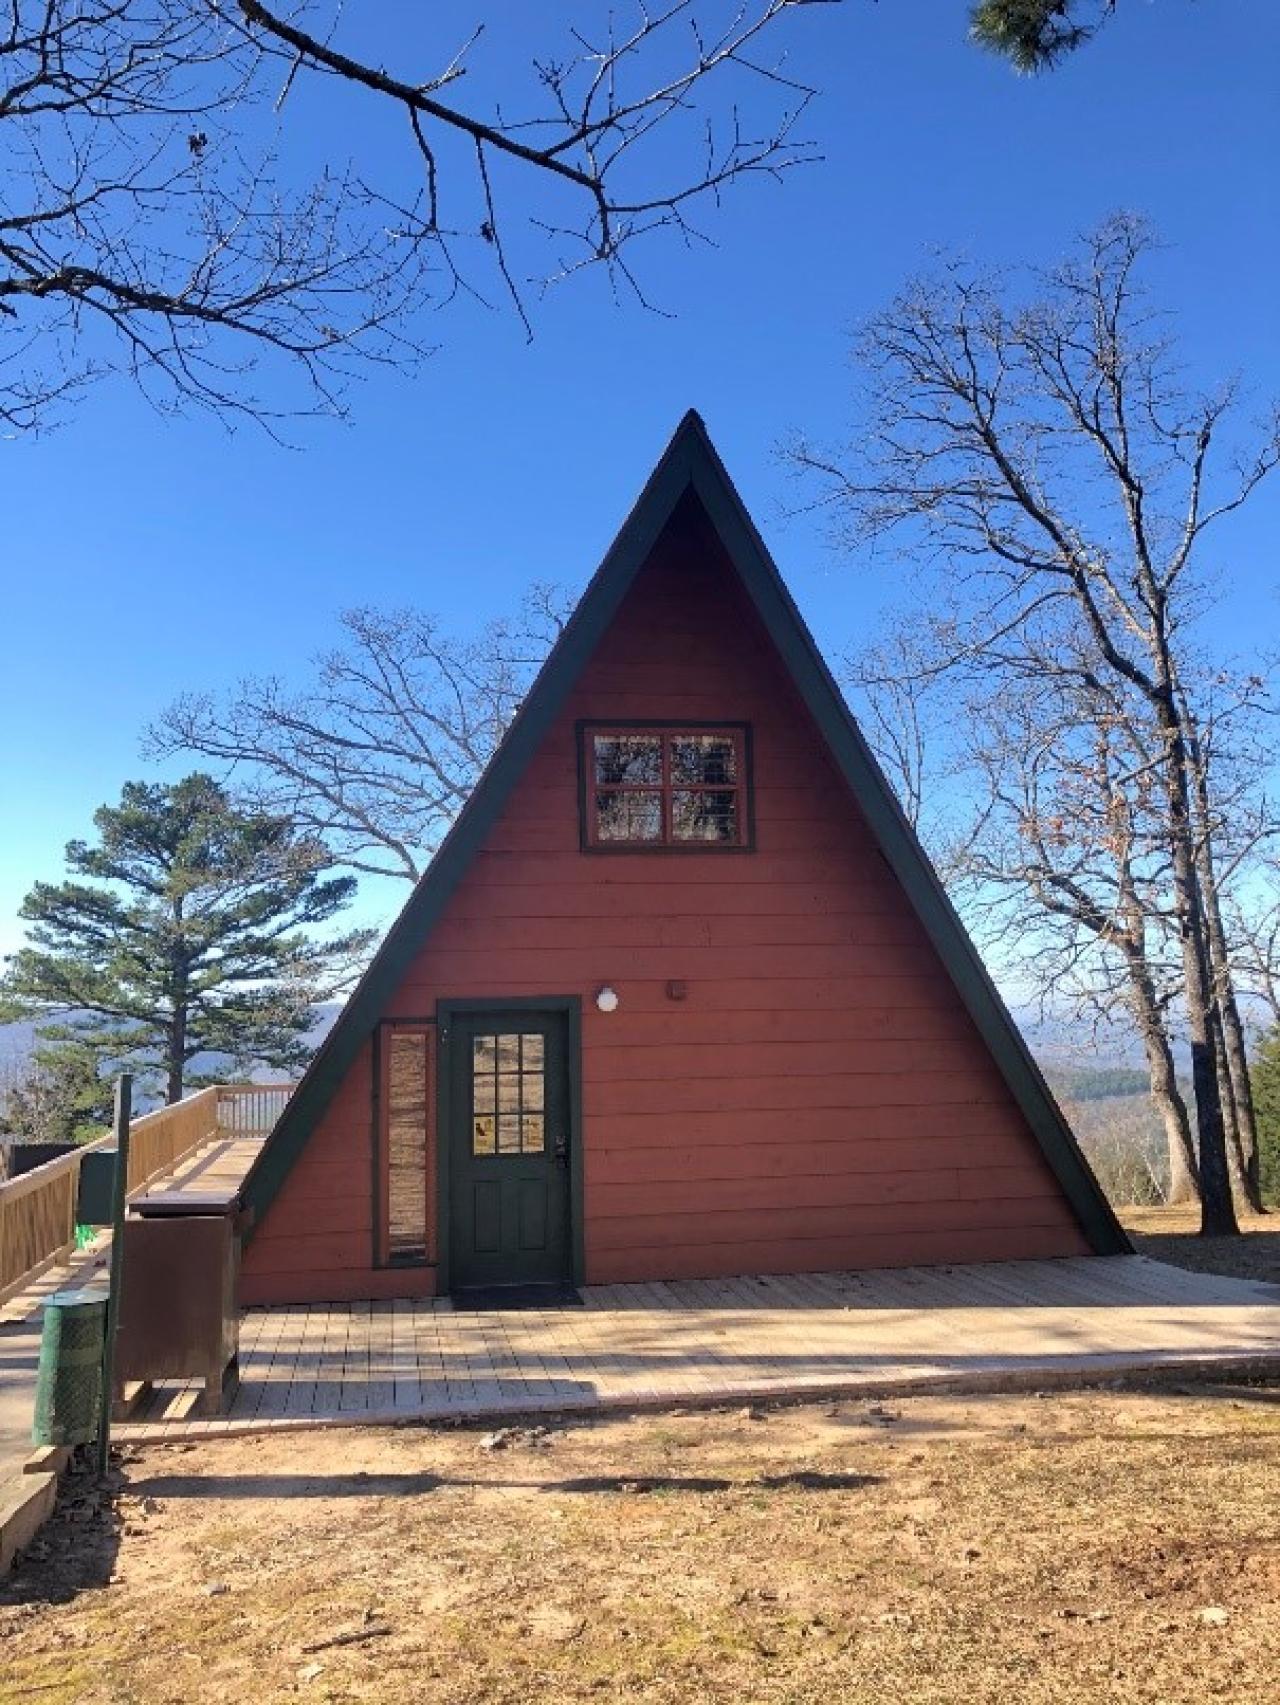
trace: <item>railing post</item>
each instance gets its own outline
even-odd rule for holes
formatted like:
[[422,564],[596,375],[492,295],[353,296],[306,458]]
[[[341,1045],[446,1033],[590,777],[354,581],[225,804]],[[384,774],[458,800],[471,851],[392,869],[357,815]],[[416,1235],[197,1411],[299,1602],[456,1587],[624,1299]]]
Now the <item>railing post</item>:
[[101,1402],[97,1447],[97,1467],[99,1476],[105,1476],[109,1464],[110,1428],[114,1382],[115,1336],[119,1312],[123,1267],[123,1235],[127,1198],[131,1105],[132,1074],[124,1073],[117,1080],[115,1097],[114,1124],[117,1152],[114,1182],[110,1272],[103,1352]]

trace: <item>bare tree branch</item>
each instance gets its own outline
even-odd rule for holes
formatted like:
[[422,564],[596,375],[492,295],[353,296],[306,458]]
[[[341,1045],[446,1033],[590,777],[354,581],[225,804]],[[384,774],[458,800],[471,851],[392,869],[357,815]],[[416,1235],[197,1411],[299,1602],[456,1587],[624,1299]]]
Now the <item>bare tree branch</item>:
[[[912,555],[917,631],[932,694],[960,694],[982,789],[966,857],[980,889],[1002,895],[1003,916],[1055,920],[1058,961],[1041,981],[1081,991],[1081,970],[1108,979],[1118,961],[1134,1013],[1168,1004],[1145,991],[1154,929],[1157,957],[1174,956],[1195,1081],[1206,1226],[1234,1227],[1227,1171],[1248,1148],[1247,1077],[1221,912],[1222,878],[1240,866],[1231,747],[1263,713],[1262,672],[1205,666],[1193,636],[1210,587],[1202,566],[1205,533],[1251,498],[1280,462],[1280,419],[1273,413],[1251,437],[1240,426],[1236,389],[1196,396],[1181,382],[1166,327],[1146,302],[1140,275],[1155,239],[1142,220],[1118,215],[1084,240],[1069,261],[1036,280],[1031,294],[957,264],[910,286],[869,325],[859,347],[867,385],[860,430],[842,453],[797,444],[791,457],[851,548],[899,535]],[[1010,751],[1004,734],[1015,727],[1027,749]],[[1129,829],[1121,836],[1114,815],[1123,803]],[[904,687],[889,708],[901,723]]]
[[[471,73],[501,22],[478,21],[462,42],[441,43],[435,71],[389,71],[362,49],[377,23],[330,0],[302,0],[285,10],[253,0],[12,0],[0,25],[0,116],[6,148],[0,175],[0,422],[17,432],[39,425],[96,378],[123,371],[161,409],[198,404],[225,418],[272,420],[304,408],[340,410],[347,381],[367,362],[407,366],[427,355],[418,311],[467,295],[480,300],[494,274],[529,331],[526,288],[597,264],[641,295],[628,254],[641,239],[666,229],[687,242],[692,208],[713,208],[729,185],[756,175],[775,179],[818,155],[794,130],[814,91],[790,73],[779,41],[791,14],[820,0],[672,0],[652,11],[636,0],[629,30],[565,31],[565,51],[538,54],[527,82],[499,98]],[[371,149],[379,105],[405,122],[404,157]],[[290,123],[304,86],[312,99],[305,134]],[[420,30],[429,45],[441,26],[426,21]],[[281,391],[281,373],[303,381]]]
[[206,692],[183,695],[148,732],[148,755],[196,754],[219,765],[255,802],[323,838],[336,862],[358,873],[416,880],[495,749],[568,612],[564,596],[552,587],[536,586],[513,622],[495,622],[476,641],[458,640],[421,612],[354,609],[343,616],[344,642],[316,660],[313,684],[295,691],[274,677],[243,680],[224,700]]

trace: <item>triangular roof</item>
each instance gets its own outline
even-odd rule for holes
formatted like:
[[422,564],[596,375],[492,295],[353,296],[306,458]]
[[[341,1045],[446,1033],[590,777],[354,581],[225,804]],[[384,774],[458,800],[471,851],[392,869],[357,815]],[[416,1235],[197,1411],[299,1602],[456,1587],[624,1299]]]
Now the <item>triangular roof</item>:
[[1088,1238],[1099,1253],[1123,1253],[1131,1247],[1015,1024],[837,686],[695,410],[687,412],[542,668],[502,742],[291,1098],[244,1183],[241,1200],[251,1210],[250,1229],[262,1216],[498,817],[677,506],[691,494],[700,502],[891,868],[901,884]]

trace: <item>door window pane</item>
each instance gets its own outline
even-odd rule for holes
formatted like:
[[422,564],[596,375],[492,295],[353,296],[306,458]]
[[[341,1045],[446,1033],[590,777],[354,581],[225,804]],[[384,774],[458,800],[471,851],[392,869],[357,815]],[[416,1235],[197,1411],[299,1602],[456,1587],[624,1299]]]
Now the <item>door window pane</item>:
[[472,1113],[473,1153],[477,1155],[504,1155],[542,1153],[545,1149],[545,1039],[541,1033],[509,1032],[474,1037],[472,1055]]
[[419,1261],[427,1258],[426,1186],[428,1038],[425,1032],[392,1031],[388,1040],[386,1143],[388,1174],[388,1256],[394,1261]]

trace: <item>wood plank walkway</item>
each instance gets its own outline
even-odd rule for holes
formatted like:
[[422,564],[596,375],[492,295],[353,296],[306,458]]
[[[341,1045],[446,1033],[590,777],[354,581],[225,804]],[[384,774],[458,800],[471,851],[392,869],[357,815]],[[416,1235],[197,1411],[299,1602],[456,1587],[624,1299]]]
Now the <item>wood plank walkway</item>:
[[447,1301],[360,1303],[248,1310],[241,1327],[242,1384],[227,1415],[208,1419],[195,1412],[196,1386],[159,1386],[146,1412],[115,1430],[123,1442],[193,1439],[319,1426],[500,1419],[545,1412],[721,1404],[775,1398],[902,1394],[916,1390],[1046,1388],[1132,1375],[1255,1372],[1280,1377],[1280,1287],[1193,1273],[1134,1256],[989,1265],[595,1287],[583,1291],[584,1306],[478,1312],[456,1309]]

